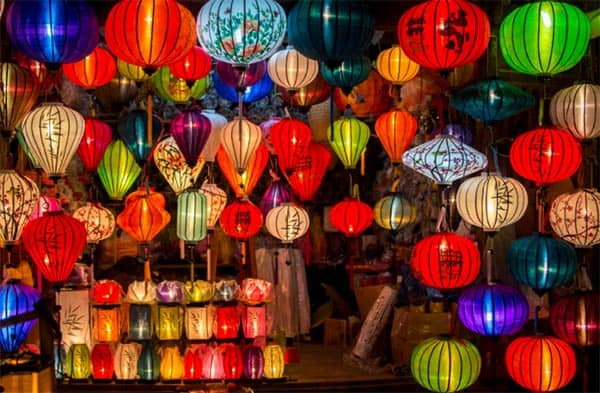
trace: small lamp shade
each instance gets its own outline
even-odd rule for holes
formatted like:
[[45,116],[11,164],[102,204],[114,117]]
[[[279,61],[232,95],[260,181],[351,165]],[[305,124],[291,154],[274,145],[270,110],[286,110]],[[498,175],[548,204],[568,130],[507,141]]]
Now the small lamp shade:
[[209,54],[200,46],[194,45],[185,55],[168,66],[171,73],[177,78],[185,80],[188,84],[200,79],[205,78],[210,73],[212,65],[212,60]]
[[381,227],[395,233],[401,229],[415,222],[416,218],[416,210],[415,205],[408,200],[402,197],[400,193],[394,193],[378,200],[373,208],[374,212],[374,221]]
[[147,340],[151,339],[154,331],[153,318],[151,306],[148,304],[141,304],[134,303],[130,304],[129,317],[128,337],[132,340],[139,341]]
[[[148,115],[145,109],[134,109],[119,119],[117,125],[117,130],[119,134],[125,142],[138,161],[144,161],[150,152],[151,147],[148,140]],[[153,114],[152,119],[152,144],[155,143],[162,128],[161,119]]]
[[261,143],[252,156],[245,170],[240,175],[229,156],[222,147],[220,148],[216,156],[219,167],[237,197],[242,197],[251,194],[264,171],[269,160],[269,151],[265,144]]
[[137,368],[139,380],[144,381],[157,381],[160,374],[160,357],[157,351],[155,344],[149,341],[147,341],[142,344],[142,348],[138,359]]
[[333,123],[333,127],[329,127],[328,132],[331,137],[329,141],[333,150],[346,169],[354,169],[364,151],[365,151],[370,135],[370,129],[367,124],[351,116],[344,116]]
[[266,217],[269,211],[274,208],[280,206],[285,203],[292,202],[292,196],[288,186],[283,180],[279,179],[274,179],[269,185],[259,204],[259,207],[264,217]]
[[297,119],[289,118],[284,118],[279,121],[270,128],[269,133],[269,140],[274,149],[278,159],[279,166],[284,172],[289,173],[294,170],[301,155],[301,153],[308,145],[311,141],[312,137],[312,133],[310,127],[305,123]]
[[0,245],[3,247],[12,247],[16,241],[20,239],[24,227],[27,223],[31,215],[37,207],[39,199],[39,192],[38,188],[34,182],[28,178],[20,175],[16,171],[2,169],[0,172],[0,198],[3,202],[0,206]]
[[94,303],[101,304],[117,304],[121,301],[122,289],[119,283],[113,280],[100,280],[95,282],[92,288],[92,298]]
[[114,361],[112,352],[109,345],[105,343],[97,343],[92,350],[91,355],[92,370],[91,371],[93,379],[98,380],[111,380],[113,376],[114,370]]
[[111,143],[113,134],[109,125],[102,121],[92,118],[86,117],[85,122],[84,133],[80,143],[77,149],[77,153],[87,171],[92,172],[96,170],[109,144]]
[[117,225],[133,238],[137,241],[143,244],[147,244],[163,229],[167,226],[170,220],[170,215],[165,209],[166,202],[162,194],[149,190],[140,190],[132,193],[126,198],[124,210],[117,216]]
[[207,229],[214,230],[215,226],[221,215],[224,208],[225,208],[227,201],[227,196],[225,192],[215,184],[205,181],[199,190],[206,196]]
[[91,310],[92,330],[93,337],[96,342],[118,342],[121,337],[121,319],[120,306],[103,306],[93,306]]
[[116,224],[114,214],[108,209],[104,207],[98,202],[89,202],[77,209],[73,213],[73,217],[84,224],[86,232],[86,241],[90,244],[98,244],[99,242],[108,238],[113,234]]
[[240,346],[230,343],[226,343],[219,345],[219,349],[222,353],[223,359],[223,367],[226,379],[231,380],[236,380],[241,378],[243,370],[243,354]]
[[210,79],[208,76],[197,80],[192,84],[188,83],[183,79],[174,76],[170,71],[168,67],[165,66],[158,69],[150,78],[156,88],[157,93],[163,100],[171,101],[176,104],[184,104],[192,100],[201,98],[206,92],[210,84]]
[[348,237],[354,237],[359,235],[373,224],[373,210],[370,206],[356,198],[348,198],[331,207],[329,218],[333,226]]
[[169,303],[160,303],[158,306],[158,316],[156,326],[156,335],[158,339],[167,341],[172,340],[178,340],[181,338],[183,327],[183,311],[179,304]]
[[266,216],[265,221],[265,225],[267,230],[270,234],[284,243],[288,244],[301,237],[308,231],[310,223],[309,216],[305,209],[292,203],[285,203],[280,206],[271,209]]
[[318,61],[305,56],[301,53],[289,45],[286,49],[276,52],[269,58],[268,65],[268,72],[271,79],[276,85],[282,87],[288,91],[294,92],[311,83],[316,78],[319,73],[319,65]]
[[345,93],[349,93],[353,87],[366,80],[369,76],[372,69],[371,62],[368,57],[361,56],[359,57],[351,57],[333,65],[325,63],[321,63],[321,73],[326,82],[333,86],[341,88]]
[[215,325],[213,329],[216,340],[233,339],[237,338],[237,337],[240,326],[240,315],[237,306],[231,306],[228,305],[224,306],[216,306],[216,312]]
[[552,98],[550,104],[550,118],[553,124],[558,127],[570,131],[578,140],[586,140],[595,138],[600,136],[600,86],[587,83],[579,83],[569,87],[559,90]]
[[[272,92],[274,85],[268,74],[266,72],[259,81],[254,84],[241,88],[242,100],[243,103],[251,103],[259,100],[265,97]],[[229,101],[237,103],[238,101],[238,89],[229,85],[222,81],[218,73],[213,73],[213,84],[216,91],[219,96]]]
[[261,379],[263,375],[264,369],[264,358],[262,349],[258,346],[254,345],[250,345],[245,348],[243,356],[244,356],[244,366],[243,371],[246,378],[253,380]]
[[246,66],[236,66],[236,64],[221,61],[217,61],[215,67],[216,75],[219,80],[228,86],[234,88],[236,91],[243,90],[259,82],[267,73],[267,61],[263,60]]
[[283,375],[285,368],[284,356],[282,348],[276,344],[270,344],[265,347],[263,352],[264,360],[264,377],[267,379],[275,379],[283,377]]
[[571,193],[561,194],[554,200],[550,208],[549,219],[552,228],[558,236],[577,247],[582,248],[589,248],[600,243],[600,194],[594,189],[581,189]]
[[213,110],[204,109],[201,113],[208,118],[211,123],[211,132],[201,153],[201,157],[205,159],[205,161],[210,162],[214,162],[217,151],[220,146],[221,142],[221,130],[223,126],[227,123],[227,118],[217,113]]
[[402,161],[402,156],[406,150],[410,147],[417,130],[417,120],[407,111],[400,109],[395,109],[384,113],[377,118],[374,126],[376,134],[379,139],[392,163],[393,164],[400,164]]
[[88,379],[91,374],[91,355],[87,344],[72,344],[67,354],[65,368],[65,374],[69,377],[77,380]]
[[109,51],[100,47],[96,47],[92,52],[82,59],[76,62],[64,64],[62,67],[63,73],[67,79],[76,85],[82,87],[87,90],[91,90],[108,83],[114,78],[117,70],[115,60]]
[[311,142],[298,161],[296,168],[289,177],[289,182],[294,192],[298,196],[301,201],[309,201],[313,200],[320,186],[331,161],[332,156],[330,150],[322,144],[315,142]]
[[123,141],[119,139],[110,144],[107,148],[98,167],[98,174],[101,182],[111,200],[122,200],[126,193],[137,179],[141,173],[141,168],[137,163],[134,156]]
[[40,84],[34,75],[27,69],[12,63],[0,63],[0,91],[3,98],[0,102],[0,131],[5,135],[9,136],[13,134],[25,115],[29,112],[36,102],[40,89]]
[[287,103],[292,106],[301,107],[305,108],[322,102],[328,99],[330,94],[330,86],[321,75],[321,73],[318,73],[314,80],[309,84],[294,91],[289,91],[289,92],[282,87],[277,87],[278,91],[281,95],[281,98]]
[[167,345],[159,348],[160,356],[160,375],[162,380],[170,381],[182,379],[185,373],[184,360],[179,351],[178,345]]
[[185,367],[184,376],[184,380],[198,380],[202,378],[202,360],[199,351],[194,346],[186,348],[184,356],[184,369]]
[[221,145],[231,160],[238,173],[242,174],[246,169],[252,157],[258,148],[262,140],[262,133],[259,127],[248,120],[244,118],[237,118],[229,122],[221,129]]
[[563,297],[553,303],[550,309],[550,325],[554,333],[560,338],[568,343],[582,347],[596,345],[600,344],[600,297],[598,292],[587,292]]
[[399,85],[414,78],[418,73],[420,68],[419,64],[411,60],[403,51],[399,45],[395,45],[390,48],[382,51],[378,54],[376,61],[376,69],[383,78],[395,85]]
[[[34,307],[40,298],[39,292],[27,285],[14,281],[8,281],[7,283],[0,285],[0,322],[17,316],[34,311]],[[0,347],[3,352],[10,353],[16,352],[27,337],[29,333],[36,323],[37,319],[33,319],[23,322],[19,322],[0,328]]]
[[171,121],[170,130],[171,135],[175,140],[180,150],[184,156],[188,165],[193,168],[197,163],[201,153],[211,133],[212,124],[209,118],[203,115],[200,111],[192,109],[188,109],[174,116]]
[[[186,337],[190,340],[209,340],[213,335],[214,313],[214,307],[209,305],[203,306],[199,306],[187,305],[185,312],[185,327]],[[199,371],[201,373],[201,367]]]
[[207,234],[206,196],[199,189],[185,191],[178,196],[177,201],[177,220],[176,231],[178,238],[187,242],[195,243],[205,238]]
[[155,145],[153,153],[154,162],[159,171],[174,192],[178,195],[195,184],[200,173],[204,165],[204,159],[197,159],[195,165],[192,167],[189,166],[174,138],[171,136],[162,140]]
[[137,378],[137,372],[138,362],[141,350],[141,345],[137,343],[127,343],[125,344],[121,343],[117,345],[114,356],[114,369],[116,380],[133,380]]

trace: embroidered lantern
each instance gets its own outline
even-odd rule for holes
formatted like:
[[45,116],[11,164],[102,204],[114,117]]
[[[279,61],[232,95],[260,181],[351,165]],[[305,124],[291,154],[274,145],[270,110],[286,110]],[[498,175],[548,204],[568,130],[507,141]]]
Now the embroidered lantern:
[[377,224],[383,228],[389,230],[393,233],[396,233],[401,229],[415,222],[416,218],[416,208],[411,202],[403,197],[400,193],[394,192],[393,194],[383,197],[376,202],[374,208],[374,219]]
[[317,75],[313,81],[307,85],[298,89],[295,91],[288,91],[281,87],[276,88],[281,95],[281,98],[288,104],[292,106],[303,107],[308,107],[322,102],[328,99],[330,94],[330,86],[321,75],[321,73],[317,73]]
[[266,72],[259,81],[252,85],[240,89],[230,86],[222,81],[218,73],[213,73],[213,83],[215,90],[219,96],[227,100],[235,103],[239,102],[239,95],[241,92],[241,98],[243,103],[251,103],[259,100],[265,97],[273,91],[274,84]]
[[349,115],[345,115],[333,123],[333,127],[329,126],[328,131],[330,138],[329,142],[334,151],[346,169],[354,169],[364,151],[365,151],[370,135],[370,130],[367,124]]
[[305,209],[292,203],[285,203],[280,206],[271,209],[266,216],[265,221],[265,225],[267,230],[270,234],[284,243],[291,243],[295,240],[303,236],[308,230],[310,224],[309,215]]
[[156,350],[156,346],[150,341],[147,341],[142,344],[142,348],[138,359],[137,368],[139,380],[144,381],[157,381],[159,377],[160,371],[160,357]]
[[381,114],[390,108],[393,100],[389,93],[390,85],[386,80],[381,77],[377,71],[371,69],[366,79],[360,83],[352,87],[350,91],[345,91],[341,88],[335,88],[333,92],[334,102],[339,109],[343,110],[349,106],[353,114],[358,117],[365,118],[375,117]]
[[417,130],[417,120],[407,111],[400,109],[394,109],[379,116],[374,124],[375,131],[388,156],[393,164],[400,164],[402,161],[402,156],[406,150],[410,147]]
[[87,344],[72,344],[67,354],[65,368],[65,374],[72,379],[87,379],[91,373],[91,356]]
[[442,130],[442,135],[450,135],[452,136],[461,142],[470,146],[474,145],[473,144],[473,134],[470,128],[464,125],[456,123],[447,123]]
[[284,354],[282,349],[279,345],[275,344],[270,344],[265,347],[263,352],[264,360],[264,377],[268,379],[277,379],[282,377],[285,369]]
[[221,130],[223,126],[227,123],[227,118],[217,113],[213,110],[206,109],[201,112],[204,116],[208,118],[211,123],[211,131],[203,149],[201,153],[201,157],[208,162],[214,162],[215,156],[217,151],[221,144]]
[[149,304],[145,304],[131,303],[129,307],[129,317],[128,336],[130,340],[142,341],[151,339],[154,331],[154,320],[151,305]]
[[289,177],[289,181],[292,188],[301,201],[309,201],[314,199],[315,195],[321,184],[331,160],[331,154],[328,148],[319,143],[311,142],[305,150],[299,160],[295,170]]
[[266,217],[269,211],[274,208],[280,206],[285,203],[292,201],[292,196],[290,191],[286,183],[282,180],[278,178],[274,178],[267,188],[264,194],[259,203],[259,207],[264,217]]
[[279,165],[282,171],[289,173],[295,168],[303,150],[311,143],[312,135],[310,127],[305,123],[299,120],[291,118],[284,118],[272,126],[269,131],[269,141],[274,148],[277,156]]
[[221,145],[231,160],[235,169],[241,174],[246,170],[251,159],[258,148],[262,140],[262,133],[259,127],[248,120],[244,118],[239,117],[229,122],[221,128]]
[[62,67],[63,73],[68,80],[77,85],[87,90],[95,89],[95,88],[108,83],[112,80],[116,73],[116,62],[109,51],[100,47],[96,47],[92,52],[82,59],[76,62],[64,64]]
[[40,89],[40,84],[34,75],[27,69],[12,63],[3,63],[0,63],[0,93],[2,97],[0,101],[0,131],[5,136],[11,136],[26,114],[31,110],[37,99]]
[[[213,334],[214,314],[214,307],[210,305],[198,306],[191,304],[187,304],[185,311],[185,327],[186,337],[190,340],[207,340],[211,338]],[[201,373],[201,368],[197,371]]]
[[209,54],[201,47],[195,44],[185,55],[168,66],[171,73],[177,78],[184,79],[189,85],[195,81],[206,77],[211,72],[212,60]]
[[311,83],[316,78],[319,73],[319,66],[318,61],[305,56],[290,45],[286,49],[276,52],[269,58],[268,65],[268,72],[271,79],[277,86],[283,87],[286,91],[294,92]]
[[85,120],[84,134],[77,149],[77,153],[87,171],[92,172],[96,170],[108,146],[112,140],[112,131],[109,125],[102,121],[92,118],[86,117]]
[[403,51],[399,45],[394,45],[390,48],[382,51],[378,54],[376,61],[376,69],[383,78],[395,85],[399,85],[414,78],[418,73],[420,68],[419,64],[411,60]]
[[121,314],[119,305],[94,305],[91,309],[91,313],[92,331],[94,340],[98,342],[118,342],[121,337]]
[[[134,109],[119,119],[117,125],[117,130],[119,134],[123,139],[137,160],[144,161],[150,152],[151,147],[148,140],[148,115],[145,109]],[[162,128],[161,119],[153,114],[152,119],[152,144],[155,143]]]
[[240,174],[236,169],[232,161],[223,148],[220,148],[216,156],[219,167],[233,190],[237,197],[242,197],[251,194],[257,183],[264,171],[269,159],[269,154],[268,149],[263,142],[259,146],[251,158],[245,170]]
[[202,360],[202,378],[215,380],[218,379],[223,379],[225,375],[223,364],[223,354],[221,350],[215,345],[211,345],[201,344],[198,349]]
[[213,328],[216,340],[233,339],[237,338],[238,333],[240,326],[240,317],[238,308],[235,305],[231,306],[226,305],[222,306],[217,306],[216,309],[215,324]]
[[156,89],[156,93],[164,100],[171,101],[177,104],[184,104],[192,100],[201,98],[206,92],[210,84],[210,79],[208,76],[197,80],[191,84],[187,83],[184,79],[176,78],[170,71],[168,67],[165,66],[158,69],[150,78]]
[[588,248],[600,243],[600,194],[594,189],[581,189],[571,193],[561,194],[552,203],[549,214],[549,220],[552,227],[556,234],[576,247]]
[[[30,286],[14,281],[8,281],[7,283],[0,285],[0,321],[4,322],[8,319],[27,313],[33,312],[36,304],[40,298],[39,292]],[[21,322],[14,323],[0,328],[0,347],[3,352],[10,353],[16,352],[27,337],[29,333],[36,323],[37,319],[32,319]]]
[[116,225],[113,213],[108,209],[104,207],[98,202],[89,202],[73,212],[73,217],[83,223],[86,231],[86,241],[90,244],[97,244],[102,240],[109,238],[113,234]]
[[141,350],[141,345],[137,343],[119,343],[115,351],[114,358],[114,372],[117,380],[133,380],[137,378],[137,373],[138,362]]
[[117,139],[108,146],[98,167],[98,174],[101,182],[111,200],[121,200],[137,179],[141,173],[141,168],[137,163],[134,156],[125,144],[121,139]]
[[217,61],[215,68],[217,78],[228,86],[234,88],[236,92],[243,90],[259,82],[264,77],[267,72],[267,61],[263,60],[249,65],[246,67],[241,66],[231,63],[221,61]]
[[225,208],[227,201],[227,196],[225,192],[215,184],[205,181],[199,190],[206,196],[206,214],[207,230],[214,230],[215,226],[221,215],[224,208]]
[[184,360],[179,351],[179,348],[175,345],[162,346],[159,350],[160,356],[160,375],[162,380],[180,380],[185,374]]
[[92,368],[91,372],[93,379],[98,380],[108,380],[112,379],[114,371],[114,361],[112,353],[109,345],[104,343],[98,343],[93,347],[91,354],[91,360]]
[[355,86],[366,80],[369,76],[372,69],[370,58],[363,56],[359,57],[353,57],[345,59],[338,64],[333,65],[329,65],[325,63],[321,63],[321,73],[326,82],[333,86],[336,86],[342,89],[345,93],[349,93],[352,89]]
[[184,356],[184,380],[198,380],[202,378],[202,360],[199,352],[194,346],[186,348]]
[[210,135],[212,126],[210,119],[197,110],[191,109],[183,111],[171,119],[170,132],[180,150],[184,156],[188,165],[193,168],[197,163],[201,153]]
[[204,160],[200,158],[196,160],[195,166],[191,167],[188,165],[174,138],[171,136],[162,140],[155,145],[153,153],[154,163],[165,180],[177,195],[181,194],[184,190],[188,189],[194,185],[204,165]]
[[583,347],[596,345],[600,344],[600,298],[598,292],[585,292],[564,297],[553,303],[550,309],[550,325],[554,333],[563,340],[571,344]]
[[578,83],[574,85],[560,90],[552,97],[550,104],[550,119],[554,125],[570,132],[578,139],[583,140],[592,139],[600,136],[600,86],[587,83]]
[[177,201],[177,221],[176,232],[179,239],[190,243],[195,243],[206,237],[207,231],[206,196],[199,189],[185,191],[178,196]]
[[367,204],[359,200],[357,196],[348,198],[334,205],[330,211],[329,219],[334,227],[348,237],[352,237],[360,235],[365,230],[372,225],[374,214],[372,208]]
[[118,226],[134,239],[146,246],[160,231],[166,227],[170,220],[170,215],[165,209],[166,202],[162,194],[149,190],[139,190],[132,193],[126,198],[124,210],[118,215],[116,221]]
[[263,375],[264,369],[264,358],[262,349],[258,346],[254,345],[250,345],[245,348],[243,356],[244,356],[244,366],[243,371],[246,378],[253,380],[261,379]]
[[222,351],[223,363],[223,367],[226,379],[233,380],[240,379],[242,375],[243,369],[243,356],[240,346],[230,343],[220,344],[218,350]]
[[34,182],[28,178],[20,175],[14,170],[0,169],[0,199],[2,202],[0,205],[0,246],[11,248],[20,237],[24,227],[37,206],[39,199],[39,192],[38,188]]

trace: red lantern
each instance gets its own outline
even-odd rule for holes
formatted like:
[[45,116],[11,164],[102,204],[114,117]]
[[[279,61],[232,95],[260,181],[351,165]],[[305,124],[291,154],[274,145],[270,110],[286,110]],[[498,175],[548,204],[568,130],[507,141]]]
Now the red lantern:
[[295,171],[289,177],[290,184],[293,190],[299,197],[301,201],[309,201],[313,199],[324,177],[331,160],[332,155],[329,149],[320,143],[311,142],[298,161]]
[[237,306],[218,306],[216,309],[215,325],[213,330],[215,333],[215,337],[217,340],[228,339],[233,339],[237,338],[240,325],[240,315]]
[[99,280],[94,284],[92,292],[92,297],[94,302],[100,304],[115,304],[119,303],[122,293],[122,289],[119,283],[113,280]]
[[309,84],[292,93],[288,92],[285,88],[278,86],[277,89],[280,94],[282,99],[291,106],[308,107],[325,101],[330,95],[330,86],[321,75],[319,72],[316,78]]
[[195,45],[180,59],[169,65],[169,69],[173,76],[184,80],[189,83],[205,77],[209,74],[212,64],[212,60],[210,56],[201,46]]
[[202,378],[202,360],[201,356],[200,351],[192,346],[186,349],[184,357],[184,380],[198,380]]
[[84,134],[78,147],[77,152],[86,170],[90,172],[96,171],[106,149],[112,140],[112,130],[108,124],[94,118],[86,117],[85,120],[85,125]]
[[536,392],[548,392],[560,389],[568,384],[574,376],[576,371],[576,357],[572,348],[565,342],[555,337],[540,335],[517,338],[508,345],[505,355],[505,364],[509,375],[516,383],[529,390]]
[[375,124],[375,130],[378,137],[390,159],[393,164],[401,164],[403,153],[410,147],[417,130],[417,121],[409,112],[401,109],[394,109],[379,116]]
[[116,221],[118,226],[137,241],[143,244],[149,243],[160,231],[166,227],[170,220],[170,214],[165,210],[166,202],[162,194],[149,190],[139,190],[132,193],[126,198],[124,210],[118,215]]
[[246,199],[239,199],[225,207],[221,215],[220,220],[221,225],[227,235],[240,240],[244,241],[255,235],[259,231],[263,222],[262,211],[250,201]]
[[580,143],[568,132],[554,127],[542,127],[526,132],[518,136],[511,145],[509,155],[511,166],[520,176],[533,181],[539,186],[554,183],[568,178],[576,172],[582,162],[582,151]]
[[550,311],[550,324],[554,332],[557,336],[571,344],[581,346],[590,346],[600,344],[600,296],[598,293],[588,292],[574,295],[562,298],[552,305]]
[[255,306],[243,305],[241,311],[243,333],[245,338],[249,338],[266,337],[267,332],[266,329],[266,306],[264,305]]
[[267,147],[261,143],[250,160],[245,171],[240,175],[229,156],[223,148],[219,147],[216,157],[219,167],[236,195],[236,197],[242,197],[251,193],[265,169],[269,159],[269,153]]
[[481,264],[479,252],[474,242],[462,236],[452,233],[436,233],[416,243],[411,258],[411,270],[416,279],[424,285],[444,290],[450,290],[466,286],[476,279],[480,271]]
[[219,345],[219,350],[221,350],[223,355],[223,366],[225,374],[225,378],[232,380],[236,379],[240,379],[243,371],[243,357],[241,349],[238,345],[227,343]]
[[275,150],[280,168],[285,172],[289,172],[295,169],[297,163],[302,151],[306,148],[312,139],[312,135],[310,127],[305,123],[299,120],[290,118],[284,118],[272,126],[269,131],[269,141]]
[[110,52],[102,48],[98,47],[84,58],[74,63],[63,64],[63,73],[71,82],[88,90],[104,85],[110,82],[117,73],[116,62]]
[[338,109],[344,110],[348,104],[355,116],[362,117],[377,116],[387,110],[392,105],[392,99],[389,93],[390,85],[376,70],[371,70],[367,79],[352,88],[350,94],[345,94],[342,89],[338,87],[334,89],[333,98]]
[[358,198],[352,197],[354,198],[348,198],[343,201],[338,203],[332,207],[329,218],[333,226],[338,230],[342,232],[348,237],[357,236],[372,225],[374,214],[372,209],[368,204],[361,202]]
[[114,361],[112,353],[109,345],[104,343],[100,343],[95,345],[93,349],[91,354],[92,370],[92,377],[97,380],[108,380],[112,379],[114,370]]
[[85,246],[87,233],[84,224],[78,220],[66,214],[62,211],[47,212],[39,218],[28,222],[24,228],[22,235],[22,240],[25,248],[32,258],[39,270],[50,283],[57,283],[66,281]]

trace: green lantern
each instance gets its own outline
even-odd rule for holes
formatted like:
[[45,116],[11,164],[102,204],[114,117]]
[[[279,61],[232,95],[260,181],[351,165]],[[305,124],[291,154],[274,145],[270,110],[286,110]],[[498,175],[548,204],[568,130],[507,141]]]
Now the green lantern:
[[499,32],[499,42],[502,55],[510,67],[521,73],[547,78],[570,69],[579,62],[587,50],[590,37],[590,20],[578,7],[563,2],[547,1],[539,1],[526,4],[512,11],[502,22]]
[[330,136],[329,141],[334,151],[346,169],[354,169],[366,147],[370,136],[370,127],[365,123],[348,114],[346,114],[333,123],[333,131],[329,125],[328,132]]
[[136,180],[141,173],[141,169],[134,156],[121,139],[111,142],[107,148],[99,165],[97,170],[101,181],[108,195],[111,200],[122,200],[126,193]]
[[210,83],[210,79],[208,76],[204,78],[196,80],[190,87],[185,80],[174,77],[167,66],[159,68],[160,69],[152,75],[151,80],[156,88],[158,95],[165,100],[171,101],[177,104],[185,103],[193,99],[197,99],[203,96],[208,88]]
[[73,379],[87,379],[91,373],[91,366],[90,368],[91,358],[89,349],[86,344],[74,344],[70,346],[66,359],[65,370],[66,375]]
[[177,203],[177,236],[184,241],[191,243],[197,242],[205,238],[207,234],[207,205],[206,196],[199,189],[185,190],[178,196]]

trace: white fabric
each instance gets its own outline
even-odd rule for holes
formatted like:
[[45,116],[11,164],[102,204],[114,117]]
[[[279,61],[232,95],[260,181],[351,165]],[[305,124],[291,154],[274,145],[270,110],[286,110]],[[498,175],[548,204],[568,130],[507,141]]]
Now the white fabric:
[[74,290],[72,291],[61,291],[56,293],[56,302],[60,307],[60,330],[62,334],[62,341],[65,347],[66,352],[72,344],[87,344],[88,348],[91,348],[89,300],[89,290]]

